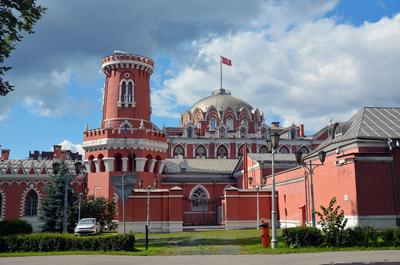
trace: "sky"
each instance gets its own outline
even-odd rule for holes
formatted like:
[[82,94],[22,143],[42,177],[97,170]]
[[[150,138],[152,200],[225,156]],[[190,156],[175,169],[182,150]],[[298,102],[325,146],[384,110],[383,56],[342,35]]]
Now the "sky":
[[35,34],[26,35],[4,64],[13,67],[5,76],[15,87],[15,91],[0,99],[0,148],[11,149],[11,159],[25,159],[32,150],[48,151],[55,144],[62,144],[63,148],[81,152],[84,127],[98,128],[101,120],[101,102],[104,77],[100,65],[100,59],[116,50],[148,56],[155,60],[155,69],[151,79],[153,120],[159,127],[179,125],[180,114],[219,87],[219,55],[232,59],[232,67],[224,67],[224,88],[231,90],[233,94],[264,112],[266,123],[279,120],[283,125],[304,124],[307,134],[313,134],[331,121],[346,121],[359,109],[365,106],[378,106],[399,107],[400,97],[400,0],[300,0],[296,1],[260,0],[243,1],[239,0],[149,0],[45,1],[38,2],[49,9],[34,27]]

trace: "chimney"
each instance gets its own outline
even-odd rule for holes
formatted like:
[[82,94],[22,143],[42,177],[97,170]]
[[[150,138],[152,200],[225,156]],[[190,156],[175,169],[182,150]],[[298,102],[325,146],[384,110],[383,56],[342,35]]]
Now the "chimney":
[[10,150],[8,149],[2,149],[1,152],[1,159],[2,161],[6,160],[10,160],[9,159]]
[[62,158],[62,150],[61,152],[62,146],[60,145],[53,145],[54,158]]
[[300,138],[305,137],[304,130],[304,124],[300,124],[299,129],[299,136]]
[[275,121],[270,123],[272,124],[271,125],[274,127],[279,127],[280,123],[281,122]]

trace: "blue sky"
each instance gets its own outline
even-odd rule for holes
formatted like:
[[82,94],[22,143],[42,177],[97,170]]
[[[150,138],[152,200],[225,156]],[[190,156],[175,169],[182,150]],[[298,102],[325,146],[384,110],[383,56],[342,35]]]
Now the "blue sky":
[[[16,91],[0,99],[0,126],[1,148],[11,149],[11,158],[16,159],[26,158],[30,150],[50,150],[52,145],[67,141],[66,146],[79,150],[86,122],[92,128],[99,127],[101,116],[101,90],[104,80],[100,68],[99,59],[117,49],[149,56],[155,60],[156,66],[151,83],[153,110],[152,120],[159,126],[178,126],[180,114],[202,97],[209,95],[219,84],[218,55],[222,54],[233,60],[233,67],[224,69],[224,86],[240,97],[264,111],[267,123],[279,119],[283,124],[304,123],[308,134],[313,133],[326,124],[330,119],[343,120],[350,118],[353,113],[362,106],[398,106],[400,95],[396,86],[400,81],[393,69],[397,69],[400,56],[398,49],[400,21],[400,1],[365,0],[321,1],[317,0],[291,1],[256,0],[246,4],[242,1],[221,1],[215,6],[212,1],[179,1],[172,4],[168,1],[149,1],[145,3],[130,1],[117,1],[112,5],[106,1],[94,3],[71,1],[41,1],[48,9],[47,13],[35,27],[35,34],[26,36],[5,63],[14,67],[6,76],[15,86]],[[79,4],[80,10],[74,9]]]

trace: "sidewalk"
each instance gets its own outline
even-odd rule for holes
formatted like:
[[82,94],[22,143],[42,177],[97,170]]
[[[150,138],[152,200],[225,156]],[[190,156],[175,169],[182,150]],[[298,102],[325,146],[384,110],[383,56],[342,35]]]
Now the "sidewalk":
[[345,252],[310,253],[300,254],[268,255],[231,255],[209,256],[150,256],[146,257],[130,256],[69,256],[57,256],[25,257],[0,258],[0,264],[15,265],[51,265],[55,264],[60,265],[72,265],[76,264],[93,265],[107,265],[111,264],[126,265],[138,264],[143,265],[162,265],[166,264],[183,265],[205,265],[203,264],[212,265],[216,264],[227,265],[285,265],[294,264],[298,265],[345,264],[353,263],[352,265],[364,264],[395,265],[400,265],[400,250],[388,250],[384,251],[367,251]]

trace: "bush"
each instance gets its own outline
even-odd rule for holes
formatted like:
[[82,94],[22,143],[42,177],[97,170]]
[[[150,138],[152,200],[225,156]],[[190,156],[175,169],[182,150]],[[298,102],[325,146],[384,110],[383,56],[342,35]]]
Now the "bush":
[[288,228],[283,230],[283,238],[286,245],[286,246],[291,247],[315,246],[319,246],[324,241],[323,236],[321,232],[318,228],[306,227],[297,227],[293,228]]
[[32,233],[32,228],[31,224],[24,220],[6,220],[0,222],[0,236],[3,236],[15,234],[28,234]]
[[115,235],[84,237],[76,237],[72,235],[55,234],[51,233],[37,233],[39,234],[19,235],[0,237],[0,252],[14,252],[21,251],[25,252],[27,251],[38,252],[59,251],[76,250],[95,251],[99,250],[106,251],[130,251],[134,250],[135,238],[133,234],[119,235]]
[[342,238],[340,245],[349,246],[360,246],[364,247],[377,246],[378,238],[378,232],[376,228],[372,226],[358,226],[356,227],[351,227],[344,230]]
[[379,233],[380,236],[383,242],[382,241],[382,245],[387,246],[393,246],[394,244],[394,240],[395,228],[383,228]]
[[393,240],[392,245],[395,246],[400,246],[400,228],[398,227],[394,229],[393,236]]

